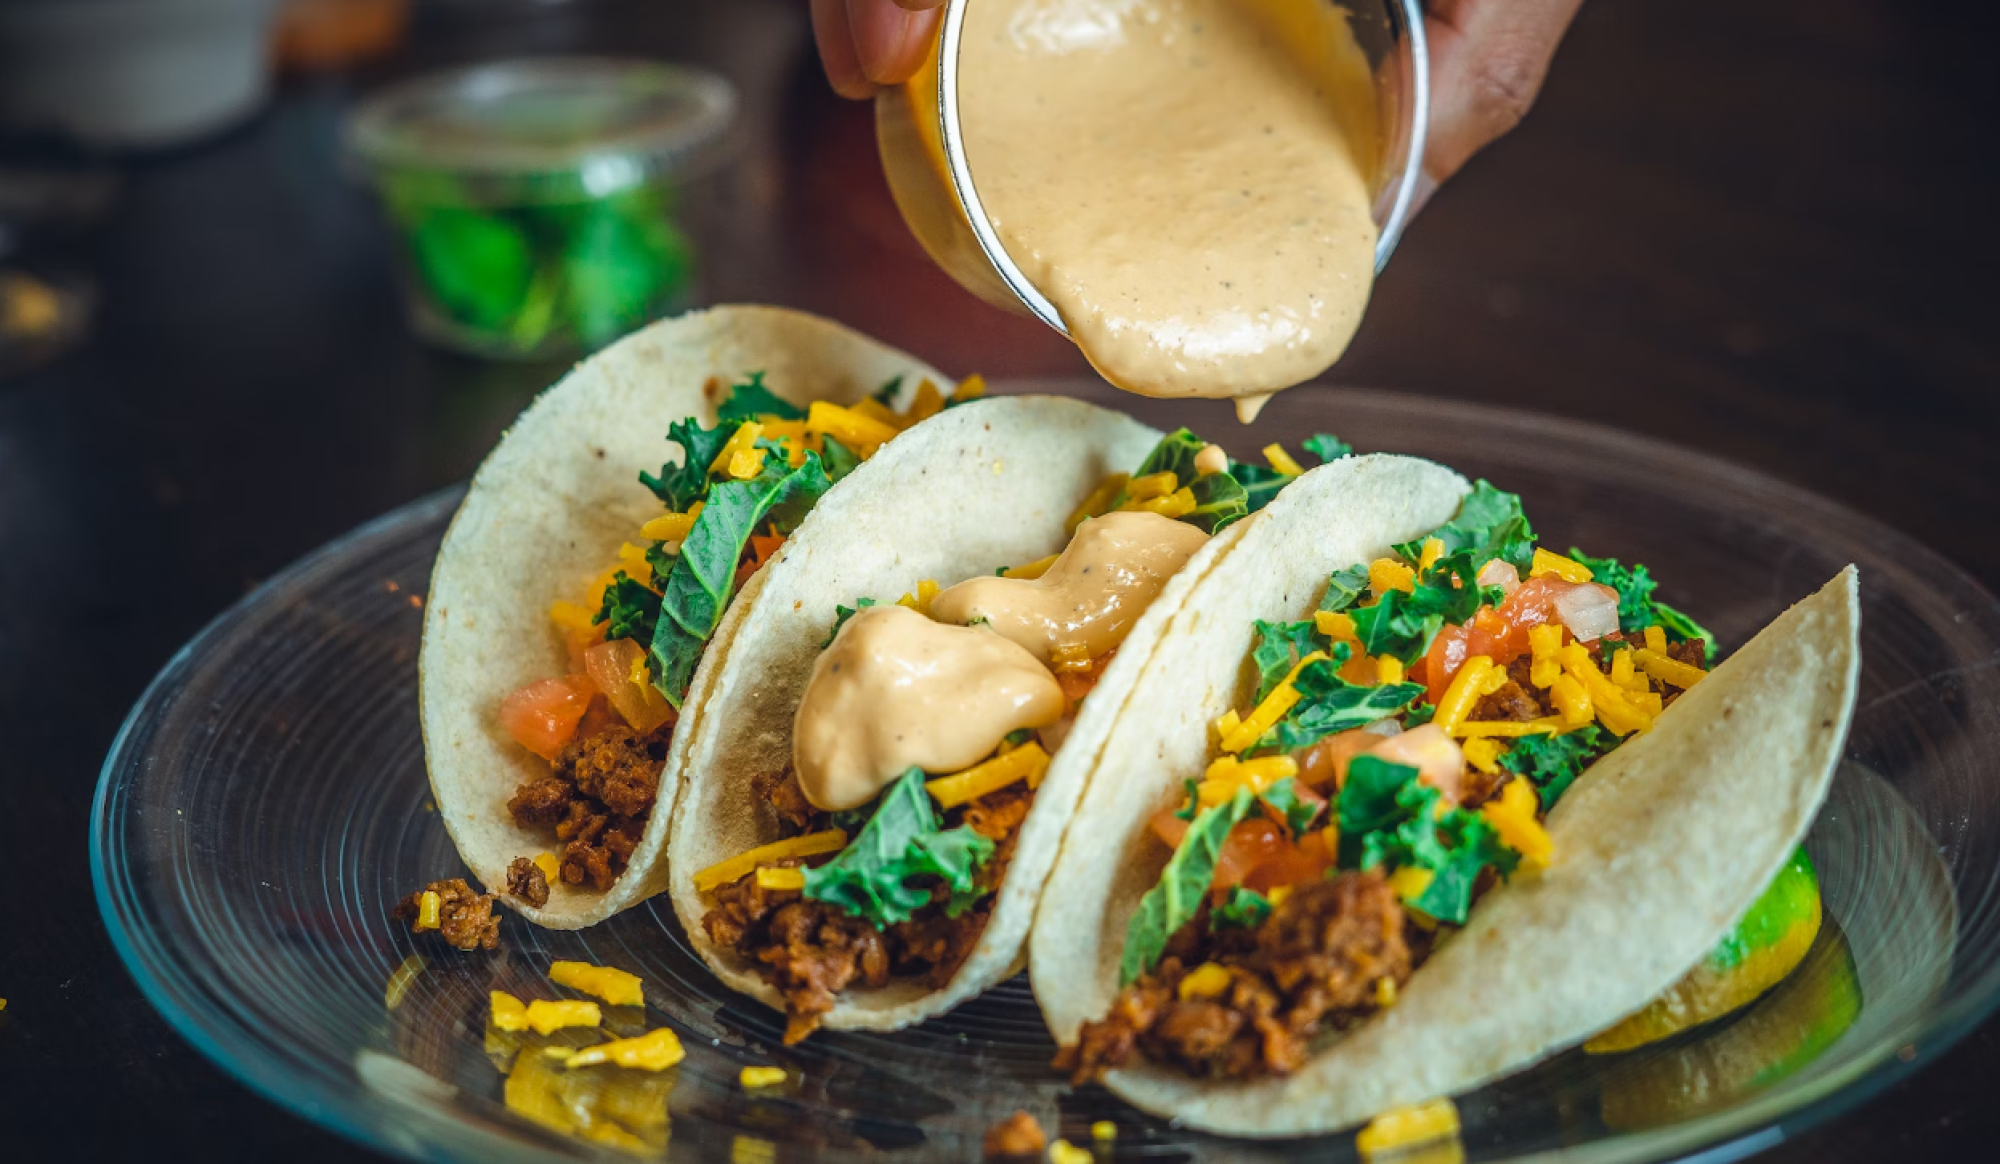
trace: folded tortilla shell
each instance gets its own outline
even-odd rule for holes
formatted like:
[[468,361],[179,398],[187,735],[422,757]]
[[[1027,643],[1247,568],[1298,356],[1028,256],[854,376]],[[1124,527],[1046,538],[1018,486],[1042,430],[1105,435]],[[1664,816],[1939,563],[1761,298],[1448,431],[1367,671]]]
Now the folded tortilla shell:
[[[1543,873],[1518,876],[1480,901],[1468,925],[1419,969],[1391,1009],[1373,1016],[1287,1077],[1222,1084],[1146,1063],[1110,1073],[1107,1086],[1141,1108],[1204,1130],[1258,1138],[1326,1133],[1355,1125],[1390,1107],[1466,1091],[1576,1044],[1637,1010],[1675,983],[1746,911],[1804,835],[1826,793],[1846,734],[1858,677],[1858,605],[1853,568],[1796,606],[1669,707],[1652,728],[1592,766],[1548,817],[1556,858]],[[1332,569],[1369,559],[1450,519],[1464,484],[1412,471],[1385,475],[1361,457],[1315,470],[1287,489],[1228,557],[1188,597],[1102,750],[1074,830],[1049,879],[1030,945],[1033,986],[1056,1039],[1072,1043],[1082,1022],[1103,1017],[1119,990],[1118,966],[1128,919],[1167,857],[1146,823],[1208,761],[1207,723],[1243,700],[1253,619],[1295,619],[1312,609]]]
[[[762,370],[769,390],[799,405],[816,399],[853,404],[900,375],[906,397],[926,377],[948,392],[952,382],[912,358],[825,319],[771,307],[719,307],[650,325],[582,363],[526,410],[477,472],[442,544],[431,581],[419,662],[422,729],[433,797],[460,856],[489,891],[502,892],[511,860],[558,848],[552,836],[515,826],[505,805],[522,781],[547,773],[548,765],[509,738],[497,719],[501,698],[531,681],[565,674],[568,658],[548,611],[557,600],[574,601],[644,521],[664,511],[636,476],[680,455],[665,438],[669,424],[691,416],[713,426],[719,397],[749,373]],[[536,924],[565,930],[593,925],[665,888],[664,848],[690,733],[730,631],[725,621],[705,652],[677,723],[646,833],[623,875],[604,893],[556,882],[542,908],[508,896],[506,903]],[[760,585],[761,571],[734,600],[738,605]]]
[[[793,718],[812,666],[833,626],[836,606],[866,596],[889,602],[929,578],[943,586],[1060,551],[1067,543],[1066,519],[1106,475],[1135,469],[1162,435],[1121,414],[1062,397],[1015,397],[977,402],[949,411],[883,449],[822,502],[763,571],[767,581],[753,602],[738,602],[724,625],[735,633],[689,747],[689,777],[672,835],[671,896],[688,938],[725,984],[781,1010],[784,998],[747,961],[711,943],[700,922],[708,907],[692,880],[700,870],[780,837],[754,782],[790,763]],[[1038,893],[1092,761],[1170,615],[1198,578],[1227,552],[1254,518],[1234,525],[1204,545],[1139,619],[1079,712],[1037,791],[989,922],[972,953],[942,990],[900,979],[879,990],[850,989],[821,1022],[831,1029],[897,1029],[948,1009],[1015,973]]]

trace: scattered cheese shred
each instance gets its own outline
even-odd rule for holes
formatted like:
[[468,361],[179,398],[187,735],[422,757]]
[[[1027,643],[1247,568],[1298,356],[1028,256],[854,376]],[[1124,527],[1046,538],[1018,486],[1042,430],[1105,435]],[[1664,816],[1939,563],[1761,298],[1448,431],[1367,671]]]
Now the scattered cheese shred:
[[1456,1136],[1461,1128],[1456,1106],[1448,1099],[1441,1098],[1415,1105],[1392,1108],[1379,1114],[1356,1135],[1356,1148],[1363,1155],[1379,1155],[1411,1146]]
[[799,867],[777,867],[763,866],[755,870],[755,878],[759,887],[766,890],[777,891],[789,890],[796,891],[803,890],[805,883],[804,870]]
[[1219,747],[1222,740],[1226,738],[1239,727],[1242,721],[1238,712],[1232,709],[1215,720],[1211,726],[1213,738],[1212,742]]
[[601,1024],[601,1011],[595,1002],[576,1000],[546,1000],[538,999],[527,1003],[525,1014],[526,1025],[538,1034],[547,1035],[557,1030],[572,1027],[595,1027]]
[[1265,447],[1261,450],[1271,468],[1282,475],[1296,477],[1305,473],[1303,468],[1278,442]]
[[1672,658],[1649,647],[1631,653],[1639,669],[1653,678],[1670,685],[1684,689],[1691,687],[1707,676],[1707,671]]
[[1391,886],[1405,903],[1411,902],[1422,895],[1429,887],[1434,877],[1433,872],[1414,866],[1404,866],[1394,871],[1390,878]]
[[1490,656],[1477,655],[1466,659],[1448,685],[1437,706],[1434,722],[1448,733],[1455,734],[1455,729],[1468,718],[1482,696],[1484,683],[1497,670]]
[[559,630],[567,634],[586,635],[595,633],[594,612],[579,604],[565,601],[558,601],[551,604],[549,612],[551,620]]
[[660,1028],[641,1036],[612,1041],[584,1048],[568,1059],[565,1065],[570,1068],[606,1063],[647,1071],[660,1071],[677,1064],[685,1058],[685,1050],[676,1034],[671,1028]]
[[928,615],[931,602],[942,589],[933,579],[924,579],[919,582],[914,594],[907,593],[897,600],[897,604]]
[[[410,988],[427,966],[427,960],[420,955],[411,954],[403,960],[386,984],[384,997],[385,1007],[392,1011],[398,1009]],[[4,1000],[0,1000],[0,1009],[4,1009]]]
[[1125,488],[1129,479],[1127,474],[1114,474],[1106,477],[1084,500],[1066,521],[1066,529],[1072,533],[1086,519],[1102,514],[1110,508]]
[[848,446],[865,459],[883,444],[894,438],[899,431],[896,427],[853,410],[823,401],[815,401],[809,407],[806,428],[809,433],[833,437]]
[[1358,636],[1356,625],[1351,615],[1344,612],[1328,611],[1316,611],[1313,617],[1316,630],[1334,641],[1355,641]]
[[1577,730],[1591,723],[1595,717],[1594,708],[1589,694],[1576,679],[1566,674],[1559,674],[1549,686],[1550,696],[1557,708],[1565,731]]
[[1567,676],[1574,678],[1590,696],[1597,719],[1607,729],[1620,736],[1651,727],[1650,717],[1627,698],[1627,693],[1598,670],[1581,644],[1572,643],[1563,648],[1560,656]]
[[1067,1140],[1059,1139],[1048,1146],[1048,1156],[1051,1164],[1094,1164],[1095,1157],[1089,1150],[1070,1144]]
[[1405,669],[1403,663],[1393,656],[1384,655],[1376,658],[1377,683],[1381,685],[1401,684],[1405,677]]
[[1467,738],[1462,745],[1462,750],[1467,762],[1480,772],[1491,775],[1499,772],[1498,758],[1506,751],[1505,746],[1488,737]]
[[1379,1009],[1387,1009],[1393,1007],[1400,997],[1395,979],[1385,976],[1376,980],[1376,1004]]
[[640,532],[643,537],[661,541],[684,542],[689,535],[698,515],[699,502],[696,507],[685,513],[671,513],[651,519],[642,525]]
[[1129,502],[1122,508],[1153,513],[1166,517],[1176,519],[1194,511],[1198,504],[1189,488],[1181,487],[1167,495],[1142,501]]
[[1216,997],[1228,988],[1231,978],[1227,969],[1213,962],[1205,963],[1188,974],[1182,979],[1177,989],[1178,997],[1183,1000]]
[[847,844],[847,833],[838,829],[831,829],[767,844],[729,858],[695,874],[693,880],[697,892],[706,892],[750,874],[760,864],[793,857],[805,857],[838,851]]
[[1644,628],[1643,634],[1645,648],[1657,654],[1664,654],[1668,646],[1663,628],[1656,625]]
[[1126,485],[1126,495],[1129,501],[1143,501],[1172,494],[1179,486],[1178,477],[1172,470],[1132,477]]
[[1090,670],[1091,660],[1087,645],[1080,643],[1070,643],[1056,646],[1052,652],[1051,659],[1052,669],[1058,672],[1080,672]]
[[975,399],[982,397],[986,394],[986,384],[982,375],[976,373],[966,377],[959,382],[953,394],[955,400],[963,401]]
[[1462,721],[1452,727],[1451,736],[1468,739],[1485,738],[1516,738],[1534,735],[1555,733],[1562,729],[1563,723],[1557,716],[1528,721]]
[[426,890],[421,894],[419,914],[412,928],[416,931],[438,930],[440,923],[441,897],[436,891]]
[[1004,571],[1003,576],[1012,579],[1040,579],[1061,555],[1057,553]]
[[494,990],[489,992],[490,1016],[491,1025],[500,1031],[515,1032],[525,1030],[527,1026],[526,1005],[521,999],[503,991]]
[[643,981],[638,976],[616,968],[599,966],[577,961],[556,961],[551,965],[548,976],[553,983],[593,995],[612,1005],[629,1006],[644,1006]]
[[1114,1122],[1107,1120],[1095,1121],[1091,1126],[1092,1138],[1100,1142],[1108,1142],[1117,1139],[1118,1127]]
[[[737,454],[755,449],[755,443],[762,436],[763,424],[752,421],[740,424],[707,467],[710,475],[726,472]],[[821,405],[816,403],[812,407],[816,412]]]
[[1274,907],[1283,903],[1285,899],[1289,897],[1293,891],[1294,887],[1289,885],[1275,886],[1266,893],[1266,897]]
[[1392,590],[1413,591],[1415,571],[1408,565],[1393,557],[1383,557],[1371,562],[1369,568],[1369,588],[1378,597]]
[[1537,547],[1533,554],[1529,573],[1531,578],[1553,575],[1565,581],[1579,584],[1593,581],[1593,574],[1588,568],[1572,559]]
[[1225,755],[1211,764],[1197,790],[1198,801],[1204,808],[1225,802],[1233,796],[1237,787],[1246,786],[1258,794],[1280,780],[1296,777],[1299,769],[1296,760],[1287,755],[1272,755],[1246,761],[1238,760],[1234,755]]
[[1425,539],[1420,554],[1417,568],[1419,572],[1428,571],[1443,556],[1444,545],[1441,539],[1433,537]]
[[1481,806],[1479,812],[1495,830],[1506,845],[1519,853],[1527,867],[1538,869],[1547,867],[1553,854],[1553,843],[1545,828],[1537,819],[1539,800],[1533,788],[1523,778],[1507,781],[1498,797]]
[[1292,683],[1300,672],[1308,663],[1327,658],[1324,652],[1315,651],[1302,658],[1282,682],[1245,718],[1220,741],[1221,750],[1231,753],[1240,752],[1251,746],[1278,723],[1302,697]]
[[746,1091],[772,1087],[783,1084],[787,1078],[787,1073],[784,1068],[773,1066],[745,1066],[739,1073],[739,1083]]
[[553,853],[545,851],[536,855],[531,861],[542,871],[546,880],[552,885],[560,881],[560,866],[558,860]]
[[[944,409],[944,396],[934,382],[927,378],[920,382],[914,397],[904,418],[904,428],[936,415]],[[972,380],[977,380],[976,375]]]
[[924,787],[941,806],[948,809],[973,800],[1024,779],[1038,783],[1051,758],[1038,742],[1029,743],[955,774],[928,781]]

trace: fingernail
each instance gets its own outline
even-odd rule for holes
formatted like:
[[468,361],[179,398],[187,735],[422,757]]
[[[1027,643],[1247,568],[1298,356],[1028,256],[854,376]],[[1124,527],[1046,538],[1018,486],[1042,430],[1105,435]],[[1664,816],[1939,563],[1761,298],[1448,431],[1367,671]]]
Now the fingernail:
[[922,12],[905,11],[890,0],[847,0],[849,24],[860,69],[865,79],[878,85],[900,84],[914,74],[927,53],[939,14],[936,9]]

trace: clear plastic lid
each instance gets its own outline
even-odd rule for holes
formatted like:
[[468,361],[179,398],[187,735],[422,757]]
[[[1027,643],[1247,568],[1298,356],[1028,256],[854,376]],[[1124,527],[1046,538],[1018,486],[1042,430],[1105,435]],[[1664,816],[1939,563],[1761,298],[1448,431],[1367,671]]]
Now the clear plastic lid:
[[560,201],[601,197],[657,177],[687,178],[711,168],[726,153],[739,102],[733,87],[722,77],[694,68],[612,58],[564,57],[500,62],[427,75],[387,88],[364,101],[349,123],[348,145],[352,158],[378,179],[397,172],[451,173],[495,201]]

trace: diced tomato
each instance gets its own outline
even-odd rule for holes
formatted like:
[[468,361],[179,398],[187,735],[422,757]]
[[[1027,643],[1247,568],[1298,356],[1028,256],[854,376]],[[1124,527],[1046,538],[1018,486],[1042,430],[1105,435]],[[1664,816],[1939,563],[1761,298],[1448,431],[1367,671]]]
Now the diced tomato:
[[784,535],[753,534],[749,540],[748,553],[740,562],[735,575],[734,584],[739,588],[765,564],[785,542]]
[[1421,782],[1439,790],[1449,802],[1455,804],[1461,799],[1467,762],[1459,744],[1436,724],[1426,724],[1380,742],[1367,753],[1385,761],[1417,768]]
[[539,680],[511,693],[502,700],[499,711],[502,727],[522,746],[551,762],[574,736],[579,722],[585,715],[594,692],[588,679],[580,674]]
[[589,679],[633,729],[644,736],[674,718],[674,710],[652,683],[644,663],[646,650],[632,639],[617,639],[589,648],[585,653],[585,664]]
[[1555,605],[1557,599],[1578,585],[1550,575],[1523,581],[1498,608],[1482,607],[1468,624],[1445,628],[1436,636],[1420,667],[1431,703],[1439,702],[1464,660],[1475,655],[1485,655],[1502,667],[1531,651],[1527,632],[1536,626],[1560,620]]
[[1323,847],[1315,844],[1310,851],[1302,845],[1294,845],[1287,843],[1274,855],[1256,866],[1243,881],[1247,887],[1264,893],[1277,887],[1302,884],[1323,878],[1331,864],[1325,858]]
[[1212,886],[1217,889],[1225,889],[1241,883],[1249,872],[1288,846],[1282,830],[1261,815],[1241,821],[1233,828],[1218,854]]
[[1325,738],[1297,756],[1300,772],[1297,783],[1302,788],[1308,786],[1316,789],[1339,788],[1344,782],[1348,765],[1352,758],[1383,742],[1383,735],[1363,729],[1350,729]]
[[1154,833],[1171,850],[1177,849],[1191,822],[1176,815],[1183,809],[1177,804],[1162,809],[1151,818],[1150,825]]

